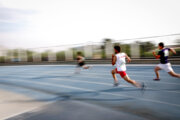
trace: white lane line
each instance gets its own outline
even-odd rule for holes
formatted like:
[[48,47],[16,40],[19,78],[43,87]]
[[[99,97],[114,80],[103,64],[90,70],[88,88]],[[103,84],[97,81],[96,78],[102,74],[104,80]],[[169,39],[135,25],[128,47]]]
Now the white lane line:
[[[71,67],[71,69],[69,68],[63,69],[64,72],[69,72],[67,73],[72,72],[73,74],[74,70],[73,72]],[[141,71],[142,72],[133,71],[133,74],[137,74],[148,73],[148,70],[147,72]],[[100,74],[102,73],[105,75],[107,74],[104,74],[105,73],[108,72],[106,73],[110,73],[111,69],[108,70],[110,71],[99,72],[98,70],[99,75]],[[54,72],[50,72],[42,71],[40,72],[47,73],[52,73]],[[91,71],[90,70],[90,74],[96,74],[96,71],[95,73]],[[147,75],[144,77],[153,77],[151,76],[147,76]],[[129,74],[131,71],[132,70],[128,70]],[[72,66],[70,65],[64,65],[67,66]],[[51,70],[54,71],[58,71],[56,70]],[[20,67],[22,67],[21,65]],[[20,70],[19,72],[21,72]],[[48,65],[47,64],[47,66],[48,66]],[[50,64],[50,66],[51,66],[51,65]],[[19,67],[19,66],[18,65],[18,67]],[[27,68],[26,69],[27,71]],[[73,69],[74,69],[74,68],[73,67]],[[69,69],[71,70],[68,70]],[[153,73],[153,75],[154,75],[154,74]],[[163,76],[162,75],[162,77],[163,77]]]
[[[112,84],[104,82],[98,82],[86,81],[73,79],[73,80],[65,78],[60,78],[62,79],[59,78],[57,79],[52,79],[50,80],[59,81],[67,81],[76,82],[80,82],[92,84],[104,85],[109,86],[114,86]],[[164,91],[159,89],[149,88],[149,87],[145,89],[149,90],[153,90],[163,92],[169,92],[179,94],[180,92],[178,91],[174,91],[164,90]],[[120,84],[120,86],[131,88],[135,88],[134,87],[126,85],[124,85]]]
[[[65,78],[58,78],[58,80],[54,79],[55,78],[51,78],[51,80],[59,81],[59,80],[64,81],[69,80],[67,81],[77,82],[81,82],[93,84],[97,84],[101,85],[112,86],[112,84],[111,83],[107,83],[103,81],[101,82],[95,82],[89,81],[85,81],[74,79],[73,80]],[[156,89],[148,87],[149,88],[145,88],[149,90],[154,90],[164,92],[168,92],[175,93],[179,94],[180,92],[179,91],[175,91],[165,90],[164,91],[160,89]],[[132,88],[133,87],[126,85],[122,85],[121,83],[121,86]],[[111,79],[112,82],[114,80],[111,78],[107,78],[110,79]],[[91,77],[87,77],[86,75],[86,78],[93,78]],[[77,76],[80,78],[81,78],[81,76]]]
[[[97,92],[99,91],[91,90],[93,89],[88,89],[76,87],[64,85],[60,85],[48,83],[37,82],[36,80],[36,82],[32,81],[29,81],[25,80],[27,81],[23,80],[8,80],[10,81],[23,82],[28,83],[32,83],[42,85],[50,86],[61,87],[70,89],[74,89],[84,91]],[[146,101],[155,103],[159,103],[173,106],[180,107],[180,105],[179,104],[175,104],[161,101],[149,99],[142,98],[130,96],[117,94],[113,93],[103,92],[99,92],[99,93],[103,94],[108,95],[118,96],[131,98],[141,100],[142,101]]]
[[[96,73],[88,72],[87,70],[87,73],[81,72],[81,75],[91,75],[102,76],[100,75],[107,76],[111,76],[111,73],[109,72],[100,73]],[[63,69],[63,72],[56,72],[58,71],[50,72],[42,72],[42,70],[40,74],[37,75],[51,74],[55,73],[58,74],[72,73],[72,74],[75,72],[69,71],[65,72]],[[152,76],[155,74],[149,75],[151,76],[145,75],[141,76],[143,75],[136,75],[140,73],[134,73],[133,71],[133,74],[129,72],[127,74],[130,76],[136,76],[146,78],[153,78],[156,76]],[[26,73],[24,74],[18,74],[20,75],[24,75],[29,76],[27,75],[31,76],[29,75],[35,75],[32,73],[27,73],[29,74]],[[167,75],[167,76],[162,76],[160,77],[163,78],[168,78],[166,77],[168,76],[168,77],[171,78],[168,74]],[[9,73],[5,74],[3,74],[3,76],[7,75],[9,76],[13,76],[11,75],[13,74],[9,75]],[[23,72],[24,71],[20,71],[18,72]],[[16,77],[18,73],[15,75]],[[38,72],[40,72],[39,70]]]
[[[97,72],[87,71],[86,72],[88,73],[83,73],[86,71],[83,71],[81,72],[83,76],[83,74],[91,75],[94,75],[99,76],[100,75],[107,76],[111,76],[111,72],[110,74],[111,69],[110,71],[100,72],[98,70],[98,74]],[[51,72],[47,71],[49,72],[45,71],[41,71],[41,73],[48,74],[56,73],[57,75],[58,73],[61,74],[62,72],[62,74],[67,73],[72,73],[73,75],[74,71],[70,70],[63,70],[63,72],[62,71],[58,72],[57,71],[57,70],[54,71],[49,71]],[[143,73],[150,74],[148,72],[139,72],[133,71],[133,73],[132,73],[129,71],[127,72],[129,76],[137,76],[137,74],[141,74],[141,75],[138,76],[142,76],[142,74]],[[153,78],[154,77],[154,73],[150,73],[153,75],[146,75],[142,77],[146,77],[144,78],[148,77]],[[172,78],[167,74],[167,76],[165,76],[162,75],[161,78],[167,78],[168,75],[169,78]],[[30,74],[31,76],[31,73]],[[105,74],[106,73],[108,74]]]
[[[82,75],[80,76],[74,76],[72,77],[77,77],[82,78],[80,77],[87,78],[95,78],[104,79],[108,79],[112,80],[112,76],[109,74],[110,75],[104,74],[100,74],[92,73],[94,74],[90,73],[83,73],[79,75]],[[36,77],[42,77],[39,75],[45,76],[44,75],[44,74],[48,74],[52,76],[57,76],[57,74],[59,75],[60,74],[65,74],[68,72],[60,72],[59,74],[57,73],[55,74],[51,74],[55,72],[45,72],[47,73],[39,74],[38,73],[39,76]],[[176,83],[164,82],[160,81],[160,82],[157,83],[159,84],[163,84],[176,85],[180,85],[180,83]],[[19,79],[20,78],[28,78],[26,77],[31,78],[34,76],[35,78],[36,76],[35,77],[32,73],[31,75],[25,75],[25,77],[18,76]],[[136,79],[137,81],[149,83],[155,83],[155,81],[146,81],[138,79]],[[128,74],[128,76],[131,76],[129,77],[134,76],[138,76],[136,75],[132,75]],[[16,76],[18,75],[7,75],[10,76]],[[105,75],[109,77],[107,78],[108,77],[104,77]],[[74,74],[69,74],[72,75],[76,75]],[[91,75],[95,75],[96,76],[91,76]],[[99,76],[99,75],[103,75],[103,76]],[[151,78],[153,79],[152,75]],[[85,75],[87,76],[82,76]],[[1,74],[0,76],[2,76]],[[145,77],[147,77],[146,75]]]
[[[139,77],[143,77],[142,76],[146,78],[146,77],[150,77],[151,78],[155,77],[153,73],[144,72],[145,73],[149,75],[144,75],[142,74],[143,72],[134,72],[132,73],[129,71],[126,73],[130,76],[137,76],[138,73]],[[87,74],[98,75],[111,76],[110,70],[109,72],[99,73],[100,72],[96,73],[98,72],[94,73],[90,72],[86,73],[82,72],[82,74]],[[160,76],[163,78],[168,78],[165,76]],[[107,73],[109,74],[104,74]],[[151,74],[152,74],[152,75],[151,76]],[[168,77],[168,74],[167,75]]]
[[[147,77],[154,78],[155,76],[154,72],[153,74],[151,70],[149,74],[147,70],[147,72],[142,72],[144,71],[140,72],[134,71],[131,73],[131,71],[127,71],[128,75],[131,76],[137,76],[137,74],[141,74],[138,76],[143,76],[145,78]],[[86,71],[83,71],[80,73],[89,75],[91,74],[94,75],[99,75],[110,76],[111,74],[111,70],[102,72],[97,71],[97,72],[88,71],[88,69],[86,72],[88,73],[83,73]],[[62,71],[58,72],[57,71],[57,70],[53,72],[52,71],[50,72],[44,71],[41,73],[55,73],[56,71],[57,74],[60,73],[58,74],[62,73],[72,73],[73,75],[74,71],[70,70],[63,70],[63,72]],[[170,79],[171,77],[166,73],[165,73],[167,76],[164,76],[163,75],[162,73],[161,78],[168,78],[166,77],[168,76]],[[146,74],[145,76],[143,75]]]
[[[100,77],[95,76],[91,76],[87,74],[86,76],[74,76],[72,77],[77,77],[82,78],[80,77],[87,78],[93,78],[106,79],[113,80],[112,76],[111,78],[109,77],[110,78],[105,77],[101,76],[103,77],[99,76]],[[163,84],[176,85],[180,85],[179,83],[174,83],[164,82],[160,81],[160,82],[157,83],[159,84]],[[138,79],[137,81],[151,83],[156,83],[154,81],[150,81],[140,80]],[[82,75],[83,75],[83,74],[82,73]]]
[[6,117],[0,119],[4,120],[17,116],[24,113],[32,111],[40,107],[34,107],[29,109],[28,109],[17,113]]
[[[44,66],[44,67],[48,66],[57,67],[55,66],[59,67],[57,66],[61,67],[62,65],[62,67],[66,66],[64,67],[69,66],[78,66],[76,64],[72,65],[66,64],[61,64],[57,65],[19,65],[14,66],[16,65],[10,66],[0,66],[3,67],[25,67],[30,66],[28,67],[33,66],[43,67]],[[158,64],[126,64],[126,66],[135,66],[146,67],[153,66],[153,67],[157,65]],[[110,64],[88,64],[86,65],[93,66],[98,66],[96,67],[101,66],[99,67],[104,66],[113,66]],[[175,65],[177,64],[173,65],[171,66],[180,66],[180,65]]]
[[[141,98],[137,98],[132,96],[129,98],[132,98],[137,99],[142,101],[146,101],[150,102],[163,104],[170,105],[178,107],[180,107],[180,105],[179,104],[175,104],[161,101],[149,99]],[[100,93],[108,94],[106,95],[110,94],[109,95],[119,96],[128,97],[127,95],[122,95],[113,93],[101,92]]]
[[[64,85],[60,85],[49,83],[44,83],[36,81],[26,80],[19,80],[13,79],[9,79],[5,81],[19,82],[31,83],[36,84],[48,86],[59,87],[61,87],[70,89],[83,90],[81,91],[85,90],[85,89],[71,86]],[[86,91],[87,91],[88,90],[86,90]],[[90,89],[90,91],[91,91],[91,90]]]
[[37,107],[35,107],[28,109],[22,111],[11,115],[9,116],[7,116],[3,118],[0,119],[4,120],[9,119],[13,117],[15,117],[22,114],[29,112],[38,110],[39,109],[43,106],[53,103],[55,101],[49,101],[45,103],[42,103],[44,104]]
[[[84,74],[81,74],[81,76],[73,76],[73,77],[78,78],[95,78],[100,80],[103,79],[107,79],[112,81],[113,79],[113,77],[112,79],[110,75],[108,78],[106,77],[102,77],[98,76],[100,77],[88,75],[84,76],[82,76]],[[139,79],[135,79],[140,82],[150,83],[154,83],[155,85],[155,82],[158,82],[158,84],[162,84],[173,85],[180,85],[180,83],[174,83],[166,82],[158,81],[160,82],[156,81],[148,81]],[[43,73],[42,76],[34,76],[30,75],[30,76],[25,75],[25,77],[21,76],[16,77],[16,78],[20,78],[29,79],[35,77],[35,78],[38,77],[36,78],[40,77],[44,76],[45,77],[44,78],[47,77],[48,79],[48,76],[45,76],[44,75]],[[57,75],[57,74],[53,75],[50,75],[50,77],[62,77]],[[10,76],[13,77],[13,75]],[[71,75],[66,75],[69,76]]]
[[[78,65],[76,64],[70,64],[72,65],[68,64],[57,64],[55,65],[20,65],[6,66],[1,66],[4,67],[25,67],[29,66],[29,67],[33,66],[42,67],[46,67],[50,66],[55,67],[67,67],[71,66],[75,67]],[[88,64],[86,65],[93,66],[113,66],[110,64]],[[132,65],[134,64],[129,64],[130,66],[134,66],[136,64]],[[149,66],[148,63],[147,66]],[[139,65],[141,65],[140,63]],[[144,63],[144,65],[145,65],[145,64]]]

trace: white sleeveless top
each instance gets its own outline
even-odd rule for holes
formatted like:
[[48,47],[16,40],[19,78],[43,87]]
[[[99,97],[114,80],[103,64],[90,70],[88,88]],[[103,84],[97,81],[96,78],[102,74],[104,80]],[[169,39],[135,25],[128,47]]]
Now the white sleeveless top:
[[115,55],[117,59],[116,61],[116,65],[117,71],[126,71],[126,63],[125,65],[126,61],[126,56],[125,58],[126,54],[124,53],[119,53]]

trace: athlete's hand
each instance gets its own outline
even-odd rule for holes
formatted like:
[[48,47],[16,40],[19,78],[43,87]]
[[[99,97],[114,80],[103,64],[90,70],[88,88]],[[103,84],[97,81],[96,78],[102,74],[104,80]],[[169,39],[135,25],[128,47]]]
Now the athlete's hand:
[[115,55],[113,53],[112,55],[112,65],[115,65],[116,59]]
[[127,56],[127,60],[129,64],[131,61],[130,57]]
[[131,60],[130,58],[126,60],[128,60],[128,63],[132,61]]
[[131,58],[126,54],[125,53],[126,60],[127,58],[128,63],[131,62]]
[[156,53],[154,49],[152,53],[154,56]]
[[112,61],[113,59],[115,56],[116,55],[112,54]]

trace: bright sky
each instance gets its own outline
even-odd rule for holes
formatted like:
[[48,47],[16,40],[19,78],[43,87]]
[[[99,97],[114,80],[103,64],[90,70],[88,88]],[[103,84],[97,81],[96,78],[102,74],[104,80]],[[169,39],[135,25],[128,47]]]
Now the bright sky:
[[162,35],[180,33],[180,0],[0,0],[0,45],[2,45],[11,48],[21,47],[22,48],[27,48],[47,46],[51,46],[69,44],[85,43],[90,41],[95,42],[101,42],[105,38],[111,38],[115,40],[130,38],[147,37],[147,36]]

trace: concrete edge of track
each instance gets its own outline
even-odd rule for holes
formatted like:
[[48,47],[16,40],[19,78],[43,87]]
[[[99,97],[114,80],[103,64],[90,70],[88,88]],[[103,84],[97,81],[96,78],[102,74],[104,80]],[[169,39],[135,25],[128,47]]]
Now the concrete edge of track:
[[45,102],[40,102],[26,96],[21,94],[15,93],[13,92],[0,89],[0,114],[1,112],[0,117],[1,120],[2,120],[18,115],[23,113],[37,108],[43,105],[45,105]]

